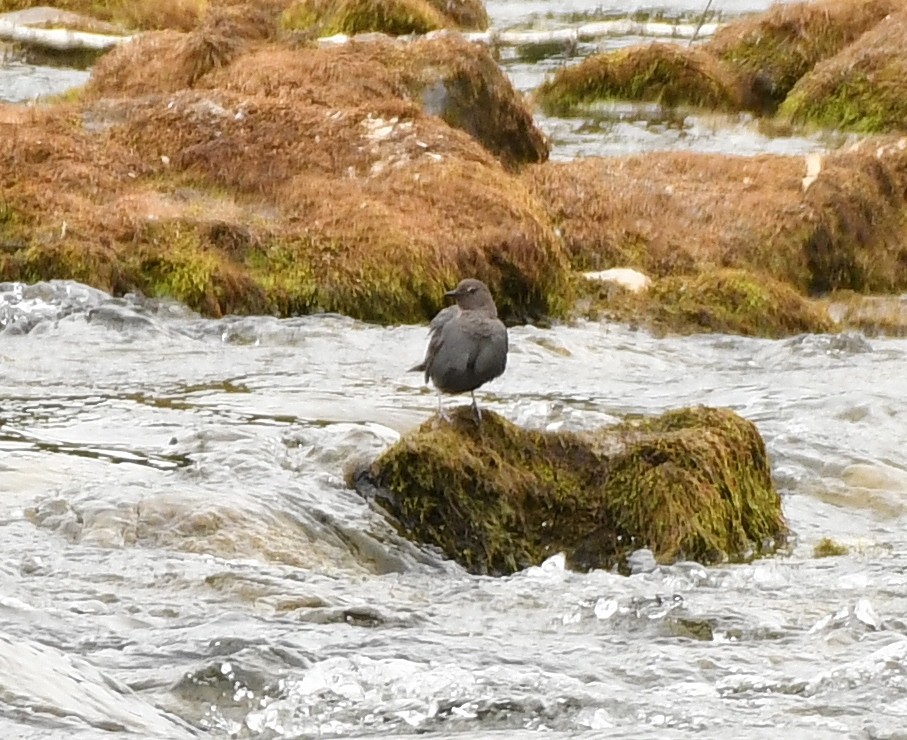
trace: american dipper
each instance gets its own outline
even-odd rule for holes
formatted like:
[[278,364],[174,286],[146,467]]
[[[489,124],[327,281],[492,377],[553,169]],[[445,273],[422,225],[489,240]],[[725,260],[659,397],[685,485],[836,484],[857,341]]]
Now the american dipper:
[[430,340],[424,360],[410,370],[424,372],[425,382],[430,378],[438,391],[439,414],[445,419],[450,420],[443,408],[441,393],[456,394],[470,392],[477,423],[481,423],[481,414],[474,395],[474,389],[501,375],[505,371],[508,346],[508,338],[505,326],[498,318],[495,303],[486,285],[477,279],[468,278],[461,281],[456,288],[443,295],[456,299],[456,304],[440,311],[429,324]]

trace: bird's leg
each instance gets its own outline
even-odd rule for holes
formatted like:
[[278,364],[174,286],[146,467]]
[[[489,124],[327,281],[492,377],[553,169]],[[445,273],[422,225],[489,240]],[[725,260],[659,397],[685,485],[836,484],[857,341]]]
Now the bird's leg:
[[442,400],[442,395],[439,389],[437,393],[438,399],[438,413],[441,418],[446,421],[450,423],[450,418],[446,411],[443,407]]
[[471,391],[472,403],[472,407],[476,420],[477,425],[481,424],[482,417],[481,412],[479,408],[473,391]]

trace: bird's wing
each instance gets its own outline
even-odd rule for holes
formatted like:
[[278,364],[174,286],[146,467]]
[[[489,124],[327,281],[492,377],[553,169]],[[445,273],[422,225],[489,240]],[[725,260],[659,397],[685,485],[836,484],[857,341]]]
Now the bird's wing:
[[496,319],[489,319],[482,323],[481,331],[485,341],[473,343],[473,347],[467,362],[467,367],[485,382],[501,375],[505,371],[508,346],[508,335],[503,323]]
[[432,363],[438,352],[441,342],[442,329],[449,321],[458,315],[460,309],[455,305],[451,305],[438,312],[429,324],[429,342],[425,356],[422,362],[410,368],[410,371],[424,371],[425,382],[428,382]]

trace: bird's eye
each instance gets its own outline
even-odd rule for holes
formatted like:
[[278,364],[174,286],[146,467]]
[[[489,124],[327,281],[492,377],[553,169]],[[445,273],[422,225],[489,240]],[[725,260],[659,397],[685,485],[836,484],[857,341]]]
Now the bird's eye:
[[477,289],[475,286],[471,286],[468,290],[469,293],[474,293],[478,290]]

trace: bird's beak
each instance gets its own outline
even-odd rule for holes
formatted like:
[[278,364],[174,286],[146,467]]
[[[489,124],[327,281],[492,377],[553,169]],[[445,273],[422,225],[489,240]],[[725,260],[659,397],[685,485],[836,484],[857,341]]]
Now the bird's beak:
[[445,298],[446,297],[455,298],[459,296],[458,290],[454,289],[444,293]]

